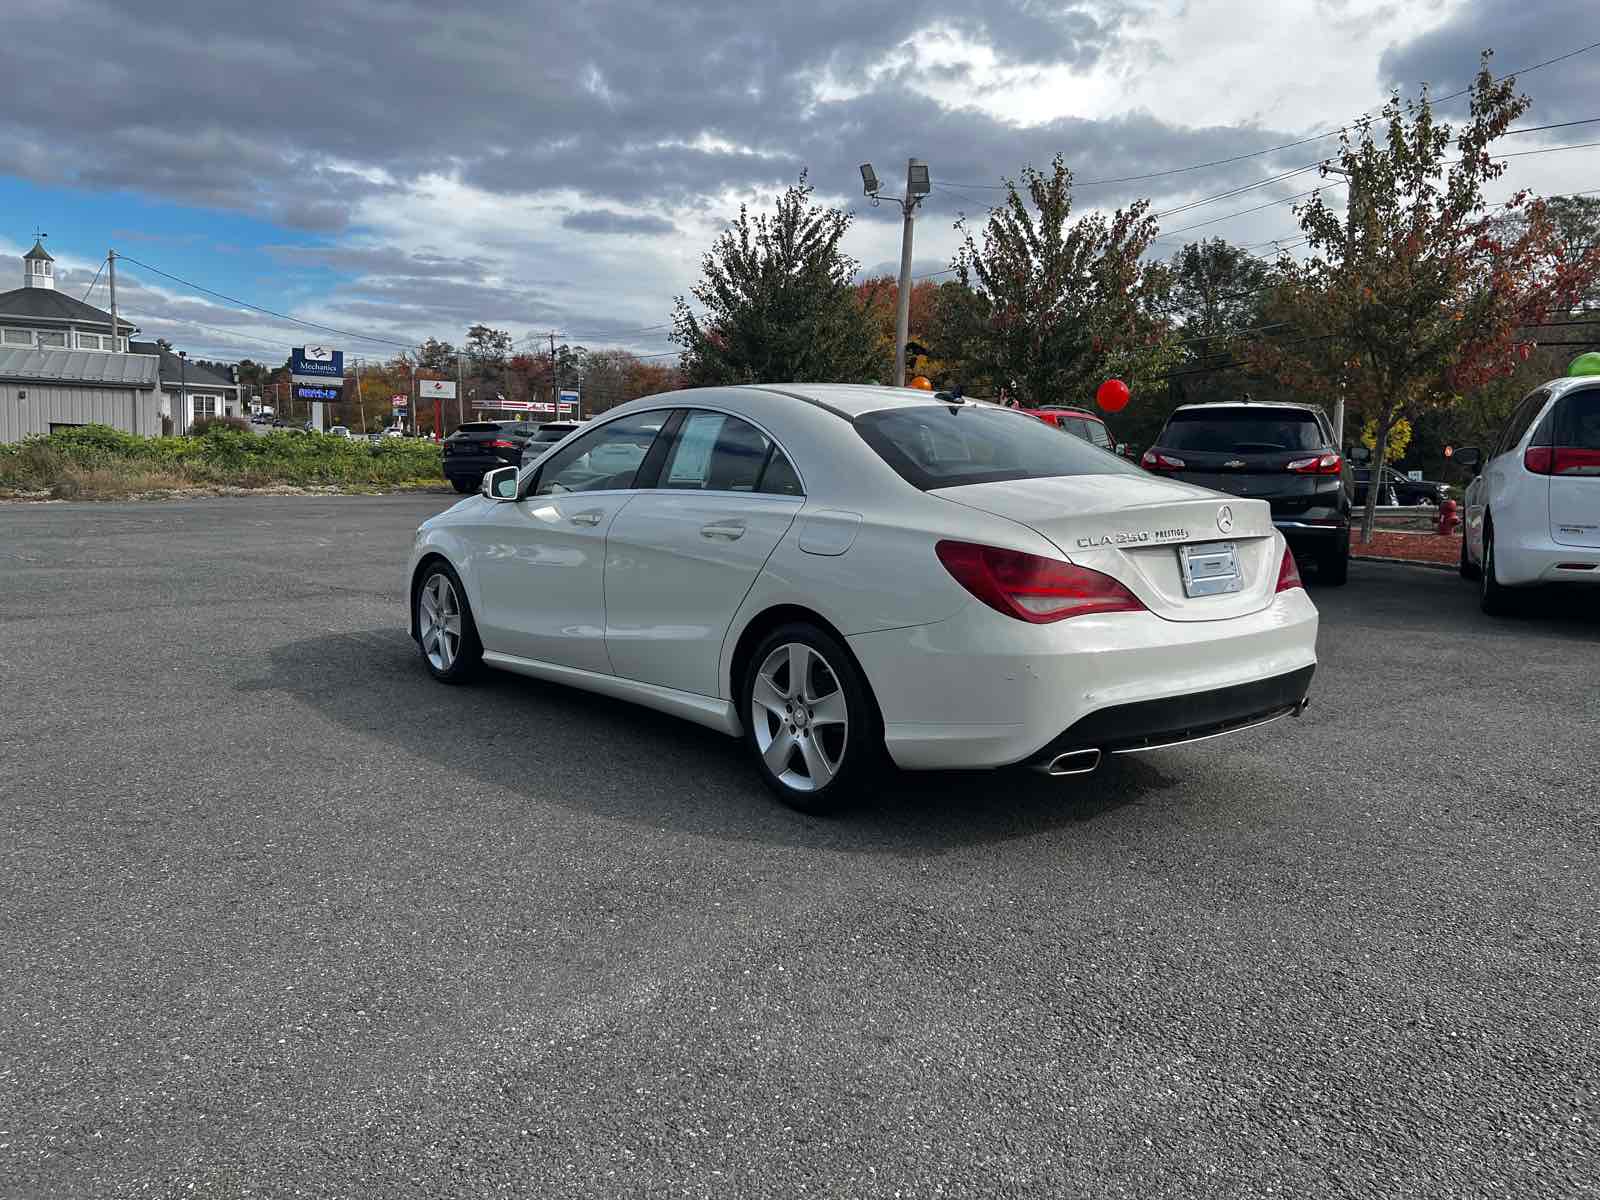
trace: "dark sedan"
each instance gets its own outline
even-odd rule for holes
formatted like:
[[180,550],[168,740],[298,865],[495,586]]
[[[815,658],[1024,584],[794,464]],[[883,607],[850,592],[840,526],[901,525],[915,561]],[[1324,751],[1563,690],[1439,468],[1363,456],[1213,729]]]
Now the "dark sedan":
[[[1384,472],[1385,485],[1379,496],[1379,504],[1405,506],[1428,505],[1438,506],[1448,496],[1447,485],[1437,481],[1413,480],[1395,469],[1385,467]],[[1353,467],[1350,486],[1353,504],[1360,506],[1365,504],[1372,471],[1370,467]]]
[[467,493],[477,490],[486,472],[508,465],[515,466],[521,462],[523,445],[536,433],[538,426],[527,422],[479,421],[464,423],[443,441],[443,472],[458,492]]

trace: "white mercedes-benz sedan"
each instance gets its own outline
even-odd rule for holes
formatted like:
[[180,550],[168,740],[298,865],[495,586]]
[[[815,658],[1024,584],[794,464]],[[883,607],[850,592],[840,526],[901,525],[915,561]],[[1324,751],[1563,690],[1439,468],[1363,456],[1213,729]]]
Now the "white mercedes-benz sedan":
[[790,804],[808,811],[836,810],[886,758],[902,769],[989,768],[1024,763],[1058,776],[1093,771],[1103,755],[1144,751],[1232,732],[1301,712],[1315,665],[1318,616],[1266,505],[1163,479],[1012,409],[896,388],[798,384],[685,390],[641,399],[607,412],[524,467],[491,471],[481,491],[419,526],[408,570],[410,629],[429,671],[444,683],[462,682],[483,664],[657,708],[743,739],[762,777]]

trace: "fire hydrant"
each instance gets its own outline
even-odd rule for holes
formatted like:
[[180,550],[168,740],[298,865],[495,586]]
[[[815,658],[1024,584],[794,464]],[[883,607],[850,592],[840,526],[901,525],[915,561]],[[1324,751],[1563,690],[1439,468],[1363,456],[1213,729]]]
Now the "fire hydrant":
[[1455,533],[1460,525],[1457,502],[1451,499],[1447,499],[1440,503],[1436,527],[1437,533],[1441,535],[1450,535]]

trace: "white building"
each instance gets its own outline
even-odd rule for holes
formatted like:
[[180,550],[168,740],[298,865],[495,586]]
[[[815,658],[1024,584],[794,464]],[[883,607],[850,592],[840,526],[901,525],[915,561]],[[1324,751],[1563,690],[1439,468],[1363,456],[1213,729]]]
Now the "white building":
[[66,426],[97,423],[154,437],[166,429],[181,435],[199,415],[242,415],[238,384],[212,366],[189,362],[153,343],[129,342],[138,326],[120,317],[113,332],[111,314],[56,290],[53,259],[38,241],[23,258],[23,286],[0,294],[0,441],[12,441]]

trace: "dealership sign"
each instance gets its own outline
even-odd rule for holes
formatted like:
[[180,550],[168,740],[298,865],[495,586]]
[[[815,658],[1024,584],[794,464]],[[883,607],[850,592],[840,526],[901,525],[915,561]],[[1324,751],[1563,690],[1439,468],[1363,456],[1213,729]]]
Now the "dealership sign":
[[296,384],[293,390],[294,398],[303,401],[323,402],[340,400],[342,396],[342,386],[326,386],[300,385]]
[[395,409],[403,409],[408,407],[409,402],[407,396],[400,394],[396,394],[392,396],[392,407]]
[[419,380],[417,384],[419,391],[419,397],[423,399],[456,399],[456,386],[454,382],[438,380]]
[[342,351],[320,346],[309,346],[292,348],[290,363],[291,378],[295,383],[316,384],[336,380],[342,381],[344,373]]

